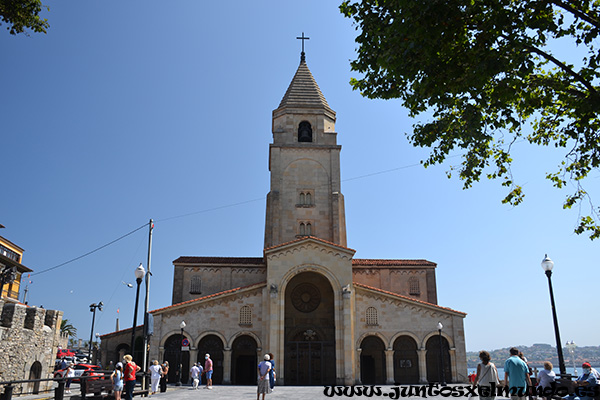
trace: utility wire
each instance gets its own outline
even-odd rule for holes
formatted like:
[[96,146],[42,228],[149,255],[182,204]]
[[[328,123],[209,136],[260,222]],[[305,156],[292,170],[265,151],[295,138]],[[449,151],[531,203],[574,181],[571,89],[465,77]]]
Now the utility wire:
[[91,251],[70,260],[62,263],[50,268],[37,272],[31,273],[32,276],[41,274],[58,268],[83,258],[96,252],[117,242],[147,226],[149,224],[147,223],[130,232],[110,242]]

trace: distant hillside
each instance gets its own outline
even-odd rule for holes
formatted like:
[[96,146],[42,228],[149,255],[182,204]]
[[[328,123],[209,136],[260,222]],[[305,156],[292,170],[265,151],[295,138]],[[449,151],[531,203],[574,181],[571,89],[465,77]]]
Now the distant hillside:
[[[558,367],[558,358],[556,348],[548,344],[535,344],[529,347],[527,346],[516,346],[526,357],[531,367],[543,368],[543,361],[550,361],[554,367]],[[576,347],[574,354],[575,362],[578,368],[586,361],[590,362],[596,368],[600,367],[600,346]],[[500,368],[506,359],[510,356],[509,351],[510,347],[493,350],[484,349],[490,353],[492,361]],[[467,352],[467,364],[469,368],[475,368],[480,361],[478,356],[479,351],[475,352]],[[562,348],[566,366],[571,368],[572,364],[572,359],[570,354],[566,348]]]

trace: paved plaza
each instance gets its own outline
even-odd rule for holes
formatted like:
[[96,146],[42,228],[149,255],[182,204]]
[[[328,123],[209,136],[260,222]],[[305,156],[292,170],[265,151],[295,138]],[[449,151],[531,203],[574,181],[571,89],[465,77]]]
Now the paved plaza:
[[[188,386],[169,386],[167,393],[161,393],[151,396],[149,400],[194,400],[209,399],[214,400],[218,399],[229,400],[256,399],[256,386],[242,386],[224,385],[222,386],[214,386],[212,390],[202,388],[195,390]],[[391,399],[395,399],[395,386],[377,385],[376,388],[380,388],[381,395],[360,394],[356,393],[352,396],[341,394],[325,395],[325,387],[319,386],[276,386],[274,391],[266,396],[266,400],[299,400],[330,399],[345,399],[349,398],[358,399]],[[38,400],[53,399],[53,393],[42,395],[13,396],[13,400]],[[73,392],[71,396],[65,394],[65,400],[80,400],[79,391],[77,385],[73,385]],[[448,399],[470,399],[466,396],[454,397],[436,395],[425,397],[429,399],[437,400]],[[455,389],[464,385],[452,384],[448,386]],[[401,398],[424,399],[419,396],[402,397]],[[498,400],[507,398],[497,396]]]

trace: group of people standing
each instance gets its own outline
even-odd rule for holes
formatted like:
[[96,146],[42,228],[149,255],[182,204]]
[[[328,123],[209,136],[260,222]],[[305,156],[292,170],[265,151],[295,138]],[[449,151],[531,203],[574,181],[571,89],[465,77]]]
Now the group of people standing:
[[[510,356],[505,362],[504,367],[505,381],[503,386],[508,387],[511,396],[511,400],[525,400],[528,395],[527,388],[533,386],[532,381],[530,376],[532,372],[522,352],[513,347],[509,350]],[[491,387],[492,383],[497,387],[500,383],[496,366],[490,360],[490,354],[486,351],[482,351],[478,354],[481,361],[478,365],[476,376],[473,383],[474,387],[478,385]],[[576,380],[572,382],[573,388],[580,387],[585,387],[592,388],[596,386],[600,383],[600,373],[592,367],[587,361],[582,364],[583,373]],[[557,385],[556,376],[551,362],[545,361],[543,370],[539,372],[535,384],[536,388],[547,389],[554,389]],[[594,396],[586,396],[576,397],[573,393],[563,399],[569,400],[593,400]],[[482,396],[480,391],[480,396],[481,400],[493,400],[496,394],[490,391],[489,396]],[[542,398],[545,400],[551,400],[552,396]]]
[[[119,362],[116,364],[115,368],[110,377],[113,387],[113,392],[116,400],[120,400],[124,390],[126,400],[132,400],[135,386],[137,379],[136,375],[141,369],[133,360],[131,355],[128,354],[123,357],[123,363]],[[166,360],[161,366],[158,361],[154,360],[149,370],[151,385],[151,394],[158,392],[159,384],[161,393],[166,391],[167,379],[169,369],[169,365]]]
[[261,393],[264,400],[266,394],[269,394],[273,391],[276,379],[275,366],[274,357],[272,353],[268,353],[264,355],[264,360],[258,364],[257,370],[258,376],[257,400],[259,400]]
[[213,360],[210,358],[210,354],[206,353],[204,366],[203,368],[200,362],[193,365],[190,371],[190,376],[192,380],[193,389],[198,389],[200,381],[202,375],[206,375],[206,384],[205,389],[212,389]]

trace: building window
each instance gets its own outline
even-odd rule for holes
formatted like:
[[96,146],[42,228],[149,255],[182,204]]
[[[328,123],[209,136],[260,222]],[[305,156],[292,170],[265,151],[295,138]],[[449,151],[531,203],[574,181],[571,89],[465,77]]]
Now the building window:
[[312,142],[312,129],[310,123],[307,121],[303,121],[299,123],[298,134],[298,142]]
[[299,228],[299,235],[301,236],[305,236],[306,234],[306,227],[304,223],[300,223]]
[[378,320],[377,309],[373,307],[369,307],[366,311],[366,324],[370,326],[374,326],[378,325]]
[[306,226],[306,231],[305,231],[307,236],[311,236],[312,234],[312,228],[311,223],[307,223]]
[[300,190],[298,193],[298,200],[296,206],[297,207],[312,207],[314,206],[313,201],[314,195],[314,191],[312,190]]
[[416,277],[412,277],[408,279],[409,285],[409,294],[412,295],[420,295],[420,286],[419,281]]
[[190,285],[190,294],[201,294],[202,292],[201,278],[198,276],[194,276],[191,278]]
[[239,317],[239,325],[243,325],[245,326],[252,325],[252,314],[251,307],[247,305],[242,307],[241,306]]

